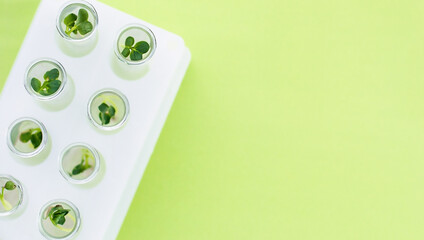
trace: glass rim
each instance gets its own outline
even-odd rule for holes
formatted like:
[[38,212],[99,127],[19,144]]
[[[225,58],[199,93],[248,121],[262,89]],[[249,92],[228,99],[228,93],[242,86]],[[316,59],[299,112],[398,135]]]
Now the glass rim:
[[24,189],[20,181],[13,177],[13,176],[6,174],[0,174],[0,178],[4,178],[11,179],[16,185],[18,189],[19,187],[19,199],[18,203],[15,207],[8,211],[0,213],[0,216],[8,216],[16,212],[22,204],[24,195]]
[[[37,155],[44,150],[45,146],[47,145],[48,137],[47,129],[45,127],[42,123],[34,118],[30,117],[23,117],[17,119],[11,123],[8,129],[7,134],[7,144],[10,150],[15,154],[20,157],[24,158],[28,158],[33,157]],[[11,141],[11,134],[14,127],[18,124],[25,121],[30,121],[34,123],[39,126],[43,134],[41,143],[39,147],[33,151],[28,153],[24,153],[19,151],[14,147],[12,142]]]
[[[124,94],[118,90],[113,88],[106,88],[98,91],[93,94],[90,98],[87,107],[87,111],[88,117],[91,123],[98,128],[102,130],[111,131],[118,129],[123,126],[126,122],[128,118],[130,111],[129,101],[128,100]],[[104,93],[110,93],[115,94],[120,98],[121,98],[124,103],[125,107],[125,113],[121,121],[115,125],[111,126],[106,126],[99,124],[96,122],[91,114],[91,110],[92,102],[100,95]]]
[[[39,213],[38,221],[38,225],[40,233],[45,237],[50,240],[54,240],[58,239],[65,240],[71,239],[75,236],[79,229],[81,224],[81,220],[79,211],[77,207],[71,202],[65,199],[53,199],[55,200],[51,200],[42,206]],[[76,224],[73,230],[68,236],[62,237],[53,237],[48,234],[44,229],[42,225],[43,214],[47,207],[48,207],[54,204],[61,204],[59,203],[63,203],[67,205],[72,208],[72,209],[75,214]]]
[[[60,154],[59,159],[59,170],[62,176],[69,182],[75,184],[84,184],[89,182],[93,180],[97,175],[100,169],[100,155],[97,150],[97,149],[90,145],[86,143],[81,142],[77,142],[69,145],[64,148]],[[95,159],[95,164],[96,164],[93,171],[91,175],[84,179],[79,180],[73,178],[66,173],[63,168],[63,161],[66,152],[75,147],[83,147],[88,149],[93,155]]]
[[[148,27],[144,25],[140,24],[132,23],[134,24],[129,24],[121,28],[118,32],[117,36],[115,40],[115,45],[114,50],[115,54],[121,62],[123,62],[129,65],[140,65],[150,60],[153,56],[156,50],[157,46],[157,42],[156,37],[152,30]],[[139,61],[135,61],[129,60],[122,56],[119,50],[119,40],[124,33],[131,28],[137,28],[147,33],[152,43],[152,48],[150,53],[146,58]]]
[[[94,34],[97,30],[98,22],[99,22],[98,18],[98,14],[96,10],[92,4],[86,1],[82,0],[72,0],[74,1],[69,1],[62,5],[57,16],[56,21],[56,28],[61,37],[62,37],[67,40],[77,42],[81,42],[86,40],[93,36]],[[64,32],[61,26],[61,23],[60,18],[62,14],[63,11],[68,7],[75,4],[79,4],[83,5],[88,8],[88,10],[92,13],[94,20],[93,28],[91,32],[87,35],[86,35],[82,38],[79,39],[73,38],[69,36],[65,33]]]
[[[64,89],[67,82],[67,73],[65,69],[61,63],[54,59],[50,58],[40,58],[31,62],[27,68],[25,72],[24,84],[25,88],[30,95],[38,100],[43,101],[48,101],[57,98]],[[38,64],[42,62],[47,62],[57,66],[60,70],[61,71],[63,76],[62,79],[62,83],[59,88],[56,92],[50,95],[46,96],[44,96],[36,94],[32,88],[30,83],[28,83],[29,79],[29,72]]]

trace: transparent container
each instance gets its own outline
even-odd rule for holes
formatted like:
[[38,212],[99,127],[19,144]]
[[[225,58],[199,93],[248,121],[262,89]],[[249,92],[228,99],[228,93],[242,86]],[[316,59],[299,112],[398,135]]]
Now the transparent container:
[[7,139],[7,144],[9,148],[16,156],[24,158],[29,158],[34,157],[41,154],[45,150],[48,140],[48,134],[46,129],[44,125],[40,122],[34,118],[24,117],[16,120],[11,124],[8,130]]
[[[128,118],[130,109],[128,99],[119,91],[115,89],[104,89],[97,92],[90,98],[87,109],[89,119],[94,126],[102,130],[109,131],[116,130],[120,128],[124,125]],[[101,112],[99,108],[101,104],[106,104],[110,107],[113,107],[115,113],[113,117],[111,117],[110,122],[106,124],[103,122],[100,116]]]
[[[39,102],[43,104],[47,107],[61,109],[67,106],[73,100],[74,90],[72,82],[68,77],[67,73],[65,69],[62,64],[57,61],[53,59],[48,58],[36,59],[38,60],[33,61],[27,69],[25,75],[24,84],[25,88],[30,95]],[[60,85],[55,92],[46,94],[44,88],[40,88],[37,92],[32,85],[33,78],[37,79],[41,85],[45,84],[46,80],[44,76],[50,72],[56,70],[57,70],[58,74],[57,80],[60,80]]]
[[100,156],[96,149],[90,145],[85,143],[75,143],[66,147],[62,152],[59,158],[59,168],[60,172],[65,179],[69,182],[75,184],[84,184],[89,182],[93,180],[97,175],[99,171],[100,167]]
[[[78,232],[81,224],[80,214],[78,208],[74,204],[66,200],[60,199],[58,200],[53,200],[47,203],[41,208],[38,221],[39,229],[40,233],[47,239],[55,240],[56,239],[60,239],[65,240],[74,238]],[[69,210],[65,216],[63,224],[60,224],[60,221],[56,221],[56,225],[51,219],[58,215],[51,214],[49,213],[54,213],[56,208],[57,209]]]
[[[56,25],[58,40],[59,45],[64,52],[69,55],[77,57],[82,56],[87,54],[93,50],[97,43],[98,27],[98,16],[97,12],[93,6],[89,3],[82,0],[77,1],[71,1],[65,4],[60,10],[56,21]],[[91,23],[92,29],[90,32],[82,34],[80,31],[72,32],[68,29],[64,22],[65,18],[71,14],[75,14],[77,17],[75,24],[75,26],[78,19],[80,9],[85,10],[88,14],[88,22]]]
[[[22,204],[23,198],[23,188],[20,182],[12,176],[0,174],[0,216],[6,216],[10,215],[14,213],[19,209]],[[10,181],[13,182],[14,188],[8,190],[6,187],[6,183]]]
[[[156,38],[153,32],[147,27],[143,25],[139,24],[132,24],[128,25],[121,29],[117,35],[114,46],[114,50],[115,56],[112,62],[112,67],[116,74],[124,78],[134,79],[138,78],[144,74],[148,71],[148,66],[145,64],[153,57],[157,47],[157,43]],[[146,52],[141,54],[143,59],[139,60],[131,60],[131,54],[126,57],[122,54],[126,46],[126,41],[128,37],[133,37],[134,41],[133,46],[142,41],[149,43],[149,50]]]

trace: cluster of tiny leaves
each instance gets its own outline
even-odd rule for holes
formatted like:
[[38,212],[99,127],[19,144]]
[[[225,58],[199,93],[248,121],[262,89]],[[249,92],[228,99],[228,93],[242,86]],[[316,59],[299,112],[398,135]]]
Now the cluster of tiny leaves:
[[42,141],[42,134],[41,129],[38,128],[34,129],[30,129],[20,134],[20,141],[24,143],[31,141],[31,143],[35,149],[39,147]]
[[85,151],[82,157],[81,162],[73,168],[72,173],[70,173],[70,176],[77,175],[92,167],[89,163],[89,161],[90,155],[88,151],[86,153]]
[[65,17],[64,22],[64,23],[66,27],[65,33],[70,37],[71,33],[77,34],[78,32],[82,35],[85,35],[93,30],[93,26],[91,22],[88,21],[89,16],[87,11],[84,9],[80,9],[78,12],[78,16],[73,13],[72,13]]
[[121,53],[126,59],[129,56],[132,61],[138,61],[143,59],[143,54],[147,53],[150,49],[150,45],[145,41],[140,41],[136,43],[135,42],[134,37],[128,36],[125,42],[125,47]]
[[107,104],[106,103],[102,103],[98,108],[100,112],[99,115],[99,117],[102,123],[102,125],[106,125],[110,123],[111,118],[115,116],[116,111],[114,107]]
[[43,75],[44,81],[41,85],[41,81],[36,78],[32,78],[31,81],[31,85],[34,91],[44,96],[48,96],[51,95],[56,92],[59,88],[61,84],[61,80],[58,80],[59,76],[59,70],[55,68],[48,71]]
[[62,225],[66,222],[66,218],[64,217],[71,211],[68,209],[64,209],[62,205],[56,205],[55,207],[51,208],[48,215],[53,225],[57,226],[58,225]]

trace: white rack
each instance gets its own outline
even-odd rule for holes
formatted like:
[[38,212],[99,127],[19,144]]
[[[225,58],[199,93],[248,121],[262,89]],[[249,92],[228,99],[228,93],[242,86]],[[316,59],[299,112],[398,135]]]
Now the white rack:
[[[62,51],[57,42],[56,17],[60,8],[67,1],[59,0],[43,0],[40,4],[5,85],[0,100],[0,173],[11,175],[20,180],[24,188],[24,202],[18,214],[7,217],[0,217],[0,240],[15,239],[43,239],[38,229],[37,220],[41,206],[52,199],[66,199],[74,203],[79,209],[82,220],[82,225],[76,239],[115,239],[129,207],[181,82],[190,61],[190,54],[182,38],[96,1],[90,1],[99,14],[98,41],[94,50],[84,57],[71,57]],[[26,91],[23,84],[25,71],[31,61],[45,57],[53,58],[62,63],[75,86],[75,96],[69,106],[59,111],[49,111],[39,105]],[[132,23],[141,23],[152,29],[157,39],[157,49],[149,64],[148,72],[138,79],[128,80],[120,78],[112,69],[111,64],[114,57],[113,46],[118,31],[124,26]],[[73,142],[86,142],[95,147],[103,156],[105,171],[99,182],[93,186],[79,186],[68,183],[60,174],[58,168],[58,158],[62,149]],[[39,163],[32,163],[28,160],[18,160],[11,155],[6,143],[6,135],[9,124],[19,117],[33,117],[45,124],[51,141],[51,150],[47,158]],[[92,94],[101,88],[116,88],[126,95],[130,103],[130,114],[127,123],[120,131],[113,133],[104,133],[95,128],[87,118],[87,103]]]

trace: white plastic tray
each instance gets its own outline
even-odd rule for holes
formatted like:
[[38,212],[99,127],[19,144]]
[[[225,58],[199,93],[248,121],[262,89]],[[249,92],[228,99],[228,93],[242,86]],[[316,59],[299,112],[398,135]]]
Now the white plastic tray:
[[[0,100],[0,173],[13,175],[23,184],[25,197],[22,211],[15,216],[0,218],[0,240],[19,239],[43,239],[38,229],[37,219],[41,206],[52,199],[66,199],[74,203],[79,209],[83,223],[76,239],[115,239],[137,188],[190,60],[190,54],[181,38],[173,34],[95,1],[91,1],[99,15],[99,33],[96,48],[88,55],[78,58],[68,56],[59,47],[55,38],[56,32],[55,24],[57,13],[66,0],[42,0],[5,85]],[[70,105],[61,111],[49,111],[39,105],[26,91],[23,85],[24,72],[32,60],[44,57],[50,57],[62,63],[75,85],[75,95]],[[121,28],[129,23],[141,23],[152,29],[157,39],[157,51],[149,63],[149,71],[142,78],[135,80],[120,79],[112,70],[111,61],[113,57],[113,45],[116,35]],[[27,164],[12,157],[6,143],[7,128],[16,119],[24,116],[33,117],[43,122],[47,129],[52,143],[51,151],[47,159],[38,164]],[[104,176],[96,186],[84,187],[70,184],[60,174],[58,168],[58,157],[63,148],[73,142],[86,142],[94,146],[104,158],[105,168]],[[120,131],[113,134],[105,134],[96,129],[87,118],[87,102],[92,94],[101,88],[116,88],[126,95],[130,103],[130,114],[126,125]]]

